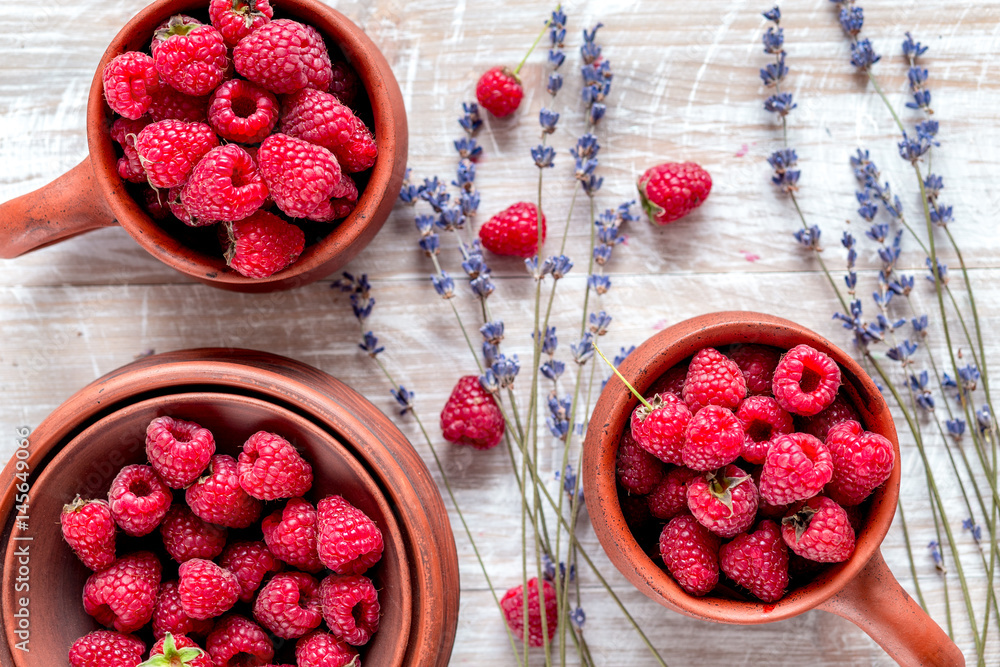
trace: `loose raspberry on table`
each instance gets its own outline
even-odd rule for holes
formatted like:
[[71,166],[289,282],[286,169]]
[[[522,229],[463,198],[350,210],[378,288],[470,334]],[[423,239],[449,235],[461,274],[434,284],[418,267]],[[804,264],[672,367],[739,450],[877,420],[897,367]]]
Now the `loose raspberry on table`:
[[218,139],[210,127],[203,123],[192,123],[176,120],[164,120],[149,124],[138,133],[135,142],[136,151],[147,174],[148,183],[153,187],[168,189],[185,184],[194,167],[208,151],[218,146]]
[[234,573],[240,583],[240,601],[245,602],[251,601],[267,575],[281,570],[282,564],[270,551],[263,541],[242,541],[228,544],[219,559],[220,566]]
[[215,450],[215,440],[213,434],[207,429],[194,422],[185,421],[168,416],[162,416],[152,420],[146,428],[145,451],[150,464],[167,486],[176,489],[185,488],[198,478],[206,468]]
[[60,517],[62,535],[79,559],[91,570],[98,571],[108,567],[115,561],[116,525],[107,502],[99,499],[84,500],[78,494],[72,503],[64,505]]
[[239,485],[237,461],[232,457],[221,453],[211,457],[210,463],[203,476],[196,480],[185,492],[186,501],[194,514],[205,521],[230,528],[246,528],[259,518],[262,508],[262,502],[251,497]]
[[476,449],[483,450],[491,449],[500,443],[505,429],[504,419],[493,395],[483,388],[477,375],[468,375],[459,378],[440,414],[440,426],[444,438],[451,443],[470,446]]
[[211,560],[221,554],[226,544],[227,530],[220,526],[206,522],[199,518],[184,504],[173,504],[160,524],[161,537],[168,554],[179,563],[195,558]]
[[160,583],[162,569],[158,558],[150,552],[139,551],[120,558],[107,568],[91,575],[86,581],[83,591],[84,610],[104,626],[113,626],[115,630],[126,634],[137,630],[149,622],[152,616]]
[[621,439],[616,457],[616,474],[619,484],[627,491],[634,494],[643,495],[650,493],[661,480],[664,474],[664,465],[662,461],[650,453],[638,444],[633,437],[630,429],[626,429]]
[[214,619],[193,619],[185,613],[181,605],[177,580],[169,580],[161,583],[155,604],[152,619],[152,626],[153,636],[158,639],[164,637],[167,632],[177,635],[185,635],[206,636],[214,626]]
[[285,221],[276,215],[261,209],[242,220],[226,225],[225,256],[228,266],[244,276],[254,278],[266,278],[290,266],[299,256],[304,248],[305,236],[300,228]]
[[809,416],[815,415],[832,404],[841,383],[841,375],[840,368],[833,359],[824,353],[806,344],[800,344],[785,353],[776,368],[772,384],[774,397],[785,410],[796,415]]
[[282,133],[277,133],[268,136],[259,147],[257,155],[258,166],[270,193],[279,209],[292,218],[305,218],[330,199],[341,182],[341,168],[335,157],[328,149]]
[[332,61],[332,74],[329,92],[337,97],[340,103],[350,107],[354,101],[361,86],[358,76],[354,69],[346,61]]
[[355,209],[359,195],[357,187],[352,178],[345,173],[341,173],[341,183],[332,192],[330,200],[320,205],[317,209],[307,216],[307,219],[317,222],[331,222],[338,219],[346,217]]
[[279,105],[276,95],[245,80],[233,79],[224,82],[216,88],[209,99],[207,113],[209,125],[223,138],[232,142],[251,144],[260,142],[269,135],[277,123],[279,116]]
[[363,121],[333,94],[306,88],[283,98],[281,114],[281,132],[326,148],[332,152],[345,172],[354,173],[371,168],[375,163],[378,151],[374,137]]
[[381,531],[371,518],[340,495],[333,495],[323,498],[317,505],[317,551],[320,561],[327,567],[339,574],[362,574],[380,560],[383,552],[383,539]]
[[722,469],[693,478],[686,486],[687,506],[697,521],[714,533],[725,538],[730,538],[744,531],[752,525],[756,515],[758,504],[758,492],[750,475],[735,465],[729,465]]
[[717,405],[708,405],[697,412],[690,420],[687,427],[681,452],[681,463],[692,470],[704,471],[713,470],[733,462],[742,452],[745,435],[739,421],[731,410]]
[[757,344],[733,344],[726,351],[726,356],[733,360],[743,373],[749,395],[771,395],[773,375],[781,356],[782,352],[779,348]]
[[[549,643],[553,639],[558,622],[558,612],[554,586],[548,581],[543,581],[540,590],[538,577],[528,579],[527,585],[528,607],[527,634],[529,646],[539,647],[544,645],[544,638],[547,634]],[[514,637],[523,640],[525,636],[524,597],[524,585],[520,584],[509,589],[501,599],[500,604],[505,619],[510,630]],[[543,635],[541,603],[544,596],[544,606],[545,632]]]
[[307,87],[319,90],[328,90],[332,79],[331,61],[325,44],[319,32],[310,26],[288,19],[277,19],[267,23],[240,40],[233,52],[233,60],[238,73],[253,82],[277,94],[290,94]]
[[710,592],[718,583],[720,538],[702,525],[692,515],[682,515],[674,518],[664,526],[659,539],[660,556],[671,575],[684,590],[695,596],[703,596]]
[[319,582],[308,574],[300,572],[290,572],[275,575],[260,591],[253,606],[254,617],[261,625],[282,639],[299,638],[322,623],[324,609],[321,603]]
[[701,205],[708,198],[712,185],[712,179],[708,172],[694,162],[677,163],[669,162],[649,168],[640,178],[637,183],[641,204],[651,222],[658,225],[665,225],[683,217]]
[[312,468],[289,441],[277,434],[265,431],[257,431],[246,440],[238,457],[238,472],[240,485],[249,495],[262,500],[272,500],[289,498],[303,495],[311,488],[313,479]]
[[807,434],[796,432],[776,437],[768,451],[761,474],[759,492],[772,505],[782,505],[809,498],[818,494],[831,479],[833,472],[833,462],[829,451],[821,441]]
[[795,427],[792,417],[770,396],[753,395],[745,399],[736,411],[736,415],[743,428],[745,438],[741,457],[752,464],[763,464],[772,442],[777,436],[791,433]]
[[115,112],[128,119],[136,120],[148,111],[152,100],[152,94],[161,84],[152,58],[145,53],[130,51],[117,56],[107,65],[102,73],[102,81],[105,98],[110,108]]
[[719,554],[721,570],[732,580],[763,602],[774,602],[782,597],[789,584],[789,553],[781,535],[781,529],[778,524],[770,520],[765,520],[760,522],[754,532],[737,535],[732,541],[721,546]]
[[230,222],[244,219],[260,208],[269,195],[268,190],[256,165],[250,155],[242,148],[234,144],[228,144],[213,149],[206,153],[194,168],[187,182],[180,191],[180,202],[195,222]]
[[539,242],[539,218],[541,226],[541,241],[545,241],[546,229],[546,219],[544,214],[540,215],[535,204],[524,202],[517,202],[492,217],[480,228],[479,237],[484,247],[497,255],[513,256],[529,258],[537,254]]
[[513,113],[519,106],[523,97],[523,89],[519,78],[506,67],[499,66],[490,69],[481,76],[476,85],[476,95],[478,103],[495,116],[504,117]]
[[741,370],[733,361],[714,348],[709,347],[699,350],[693,357],[689,365],[683,389],[683,399],[694,415],[706,405],[715,405],[735,410],[747,394],[746,384]]
[[227,47],[233,47],[242,39],[258,28],[269,22],[273,17],[273,10],[268,0],[210,0],[208,11],[211,23],[223,36]]
[[331,574],[324,578],[319,589],[323,618],[333,635],[353,646],[361,646],[367,643],[378,629],[380,617],[380,608],[377,591],[371,580],[363,575],[347,575]]
[[274,656],[274,648],[271,640],[265,631],[252,621],[238,614],[228,614],[220,619],[206,641],[206,648],[216,667],[242,667],[249,665],[270,663]]
[[666,473],[661,481],[648,495],[646,499],[651,515],[662,520],[668,520],[681,513],[687,511],[687,486],[690,481],[701,475],[697,472],[684,467],[675,467]]
[[143,536],[153,531],[159,524],[169,508],[172,501],[172,494],[170,490],[150,465],[133,464],[122,468],[112,482],[108,495],[108,502],[111,514],[118,526],[130,536]]
[[235,575],[211,561],[199,558],[195,558],[181,563],[179,568],[178,593],[182,608],[189,617],[196,620],[203,620],[220,616],[231,608],[238,599],[240,591],[239,583]]
[[782,536],[784,541],[793,552],[809,560],[820,562],[842,562],[848,559],[853,552],[855,544],[855,534],[845,510],[833,500],[824,496],[817,496],[806,500],[799,509],[782,519]]
[[152,100],[148,112],[148,116],[153,122],[170,119],[190,122],[207,123],[208,95],[193,96],[182,93],[167,85],[162,85],[152,96]]
[[162,638],[158,639],[150,650],[149,659],[160,658],[158,662],[151,663],[150,667],[156,666],[171,667],[214,667],[210,655],[193,640],[186,636],[169,633]]
[[357,650],[331,634],[320,630],[315,630],[298,640],[295,650],[296,664],[300,667],[360,667]]
[[860,422],[861,418],[853,405],[842,393],[838,392],[831,405],[813,416],[801,418],[798,430],[808,433],[825,442],[827,434],[832,427],[842,422],[849,420]]
[[682,461],[681,452],[684,446],[685,434],[691,419],[691,412],[680,398],[670,392],[653,396],[650,400],[651,410],[641,403],[634,410],[630,418],[630,428],[632,436],[638,445],[663,462],[680,465]]
[[222,34],[212,26],[196,23],[189,17],[175,15],[155,31],[151,47],[156,70],[162,80],[178,91],[191,96],[204,96],[212,92],[223,80],[228,64],[228,54]]
[[895,460],[893,444],[881,434],[865,431],[858,421],[848,420],[834,426],[828,432],[825,444],[831,455],[833,466],[833,476],[825,488],[825,494],[842,506],[854,506],[864,501],[873,491],[887,480],[892,471]]
[[277,510],[262,520],[261,528],[269,551],[277,558],[292,566],[305,571],[315,573],[323,568],[323,564],[319,559],[317,548],[317,527],[318,519],[316,509],[312,504],[302,498],[291,498],[282,509]]
[[145,644],[135,636],[107,630],[95,630],[76,640],[70,648],[68,656],[70,667],[134,667],[143,661],[143,656],[146,650]]

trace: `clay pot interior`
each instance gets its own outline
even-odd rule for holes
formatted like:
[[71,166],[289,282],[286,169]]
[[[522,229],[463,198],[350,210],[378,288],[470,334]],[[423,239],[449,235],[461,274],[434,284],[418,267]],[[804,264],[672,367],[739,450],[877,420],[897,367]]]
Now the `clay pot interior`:
[[[91,573],[64,542],[58,525],[61,507],[78,493],[86,497],[105,497],[112,480],[123,465],[145,462],[144,440],[146,424],[156,416],[169,415],[198,422],[214,433],[218,452],[236,456],[244,440],[259,429],[280,433],[296,446],[313,467],[314,485],[306,497],[314,503],[328,494],[340,494],[370,516],[383,532],[385,548],[382,560],[367,573],[379,591],[382,614],[379,631],[362,651],[363,662],[374,665],[402,665],[410,630],[413,601],[409,558],[401,530],[384,494],[368,470],[340,442],[308,420],[264,400],[228,394],[180,393],[144,400],[111,413],[82,431],[49,462],[31,487],[31,619],[32,639],[30,653],[12,651],[16,667],[46,667],[64,663],[70,646],[78,637],[101,626],[82,609],[82,585]],[[148,547],[163,556],[165,579],[176,575],[163,548],[157,531],[143,538],[130,538],[119,532],[118,555]],[[16,551],[24,542],[8,542],[4,572],[3,615],[11,619],[15,608],[14,579],[17,574]],[[262,539],[258,526],[241,531],[230,530],[230,539],[239,532],[242,539]],[[293,663],[294,642],[285,642],[275,655]],[[265,504],[264,515],[282,505],[278,501]],[[6,640],[12,647],[16,642],[8,625]],[[182,500],[182,492],[174,491],[174,502]]]

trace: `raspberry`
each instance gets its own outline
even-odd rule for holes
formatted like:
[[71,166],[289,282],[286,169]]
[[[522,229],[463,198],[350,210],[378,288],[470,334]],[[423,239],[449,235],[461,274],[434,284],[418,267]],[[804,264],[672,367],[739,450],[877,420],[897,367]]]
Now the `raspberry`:
[[782,539],[780,527],[774,521],[766,520],[759,523],[755,532],[738,535],[730,542],[721,546],[719,556],[721,569],[727,576],[763,602],[773,602],[781,598],[789,584],[788,550]]
[[227,237],[225,244],[227,264],[242,275],[252,278],[266,278],[282,270],[292,264],[299,256],[304,248],[305,236],[301,229],[264,210],[259,210],[246,218],[226,225]]
[[815,415],[832,404],[841,382],[841,372],[835,361],[824,353],[804,344],[800,344],[784,354],[776,368],[772,384],[774,397],[782,408],[791,413],[804,416]]
[[84,610],[104,626],[113,626],[115,630],[126,634],[139,629],[151,619],[155,605],[162,569],[158,558],[150,552],[141,551],[120,558],[107,568],[91,575],[86,581],[83,591]]
[[833,462],[833,475],[825,489],[825,494],[842,506],[854,506],[865,500],[874,490],[888,479],[894,464],[894,450],[891,442],[881,435],[864,430],[858,421],[849,420],[830,428],[825,443]]
[[263,506],[260,501],[248,495],[239,485],[237,462],[232,456],[217,454],[212,457],[204,475],[194,482],[186,491],[186,500],[193,513],[205,521],[231,528],[246,528],[259,518]]
[[180,201],[180,193],[183,187],[174,187],[169,190],[166,198],[168,207],[170,211],[177,219],[191,227],[204,226],[211,223],[205,223],[194,220],[190,214]]
[[176,120],[164,120],[149,124],[138,133],[135,142],[136,151],[147,174],[149,184],[155,188],[171,188],[185,183],[194,167],[207,152],[218,145],[218,139],[209,126],[203,123],[192,123]]
[[261,590],[254,604],[253,613],[256,621],[282,639],[298,638],[320,625],[323,620],[323,608],[320,597],[320,584],[310,575],[299,572],[276,574]]
[[169,667],[214,667],[210,655],[191,639],[183,635],[175,635],[169,633],[155,643],[150,651],[149,657],[151,662],[155,657],[160,659],[152,665],[165,665]]
[[[553,639],[558,621],[558,613],[554,586],[548,581],[544,581],[540,592],[538,578],[534,577],[527,581],[528,595],[528,610],[527,629],[528,645],[537,647],[544,646],[542,623],[541,598],[544,596],[546,632],[549,642]],[[520,584],[508,590],[501,599],[500,604],[504,617],[513,636],[522,640],[525,636],[524,601],[524,585]]]
[[193,169],[187,182],[180,191],[181,204],[193,219],[199,221],[234,221],[244,219],[261,207],[268,195],[268,190],[258,169],[250,155],[238,145],[229,144],[209,150]]
[[332,74],[329,92],[337,97],[341,104],[349,107],[353,102],[361,85],[356,72],[349,64],[343,61],[332,61]]
[[487,450],[499,444],[503,435],[505,426],[504,419],[493,395],[483,388],[477,376],[470,375],[459,378],[440,415],[440,424],[443,436],[447,441],[461,445],[467,445],[480,450]]
[[651,222],[661,226],[680,219],[701,205],[708,198],[712,185],[712,179],[708,172],[694,162],[676,163],[669,162],[649,168],[640,178],[637,184],[641,204]]
[[306,217],[331,198],[341,179],[341,169],[335,157],[328,149],[285,134],[277,133],[268,136],[258,149],[258,165],[265,182],[278,208],[291,217]]
[[203,620],[219,616],[229,610],[237,602],[240,591],[239,583],[235,575],[211,561],[199,558],[195,558],[181,563],[179,570],[178,595],[184,613],[194,620]]
[[743,374],[749,395],[762,395],[771,393],[772,382],[774,371],[781,357],[781,350],[770,346],[754,344],[736,344],[729,347],[726,354],[740,369]]
[[273,644],[267,634],[254,622],[237,614],[230,614],[220,619],[206,641],[206,648],[216,667],[243,667],[247,665],[264,664],[270,662],[274,656]]
[[634,536],[638,536],[642,534],[648,526],[651,520],[651,515],[647,500],[648,496],[630,495],[619,490],[618,498],[621,511],[627,525]]
[[352,178],[345,173],[341,173],[341,183],[331,192],[331,199],[323,203],[317,209],[307,216],[308,219],[317,222],[331,222],[337,219],[347,217],[355,208],[359,194],[357,187]]
[[96,630],[85,635],[76,640],[70,648],[68,657],[70,667],[134,667],[143,661],[143,655],[146,649],[145,644],[134,636],[107,630]]
[[124,180],[133,183],[142,183],[146,182],[146,174],[137,159],[134,163],[126,156],[119,158],[116,164],[116,169],[119,176]]
[[281,131],[287,134],[324,147],[331,151],[345,172],[354,173],[373,167],[377,156],[377,146],[371,132],[362,120],[356,117],[352,110],[340,102],[335,95],[307,88],[282,98]]
[[223,80],[228,63],[226,46],[222,34],[210,25],[203,25],[188,17],[176,15],[160,26],[154,34],[151,49],[157,72],[162,80],[178,91],[193,96],[202,96],[211,93]]
[[651,515],[662,520],[668,520],[682,512],[687,512],[687,485],[692,479],[699,477],[699,473],[684,467],[675,467],[665,474],[660,483],[647,495],[647,502]]
[[339,574],[361,574],[366,571],[381,558],[383,550],[383,539],[380,529],[366,514],[339,495],[331,495],[320,500],[317,506],[317,551],[320,561],[327,567]]
[[643,495],[650,493],[663,477],[664,471],[664,463],[637,444],[632,435],[630,429],[626,429],[621,439],[616,458],[616,474],[620,485],[627,491],[634,494]]
[[281,562],[271,553],[264,542],[237,542],[228,544],[219,559],[220,566],[234,573],[240,584],[240,601],[247,602],[251,601],[266,575],[280,570],[282,566]]
[[146,183],[146,174],[135,148],[136,135],[151,121],[146,116],[133,120],[125,118],[118,118],[111,124],[110,133],[113,140],[120,144],[124,154],[118,161],[118,173],[125,180],[136,183]]
[[323,564],[319,559],[317,551],[317,510],[307,501],[301,498],[291,498],[282,510],[277,510],[262,520],[261,527],[267,547],[274,556],[299,569],[315,573],[322,569]]
[[210,632],[214,624],[212,619],[201,620],[193,619],[186,614],[181,606],[177,580],[163,581],[160,586],[154,608],[152,619],[152,626],[153,636],[158,639],[164,637],[167,632],[177,635],[192,635],[205,636]]
[[807,433],[791,433],[776,437],[772,443],[760,474],[760,493],[771,505],[785,505],[814,496],[820,492],[833,475],[833,460],[824,444]]
[[799,509],[782,519],[782,537],[789,548],[799,556],[817,562],[842,562],[848,559],[853,552],[855,544],[855,534],[845,510],[834,501],[824,496],[817,496],[806,500]]
[[234,47],[241,39],[270,21],[273,17],[273,11],[268,0],[210,0],[208,11],[211,23],[222,35],[228,47]]
[[196,423],[165,416],[153,419],[146,428],[145,448],[147,457],[152,467],[166,484],[175,489],[185,488],[198,478],[205,469],[215,451],[215,441],[212,433]]
[[690,362],[683,389],[683,398],[693,415],[707,405],[715,405],[735,410],[746,396],[747,391],[744,377],[738,366],[730,359],[714,348],[699,349]]
[[815,415],[802,419],[799,430],[810,434],[825,442],[829,430],[834,426],[844,421],[851,420],[860,422],[860,417],[856,409],[839,391],[832,403],[826,408]]
[[211,560],[220,554],[225,546],[227,534],[226,529],[204,521],[193,514],[189,508],[181,504],[175,504],[169,509],[160,525],[160,530],[165,548],[172,558],[179,563],[195,558]]
[[741,457],[752,464],[763,464],[774,437],[792,432],[794,425],[792,417],[778,405],[772,397],[755,395],[747,398],[742,402],[735,413],[742,426],[745,436]]
[[715,405],[709,405],[698,411],[690,420],[685,432],[681,457],[683,465],[694,470],[703,471],[713,470],[733,462],[741,453],[745,437],[741,424],[731,410]]
[[149,108],[148,115],[153,122],[170,119],[191,122],[206,123],[207,119],[208,96],[193,96],[182,93],[169,86],[161,86],[152,96],[152,101]]
[[232,79],[221,84],[212,94],[209,100],[207,113],[210,126],[223,138],[229,141],[249,144],[258,143],[268,136],[277,123],[279,115],[278,100],[274,94],[247,81]]
[[152,102],[152,94],[161,84],[154,66],[153,59],[147,54],[131,51],[116,56],[105,68],[102,74],[102,79],[105,98],[110,108],[115,112],[128,119],[137,119],[147,112]]
[[289,498],[303,495],[311,488],[313,477],[311,467],[288,441],[279,435],[264,431],[259,431],[251,436],[244,444],[238,458],[238,472],[240,485],[249,495],[262,500],[272,500]]
[[753,524],[758,505],[758,492],[749,474],[734,465],[728,465],[722,470],[693,478],[687,485],[687,505],[695,519],[714,533],[722,537],[729,538],[741,533]]
[[633,412],[630,419],[631,433],[637,444],[645,450],[664,462],[680,465],[685,432],[691,419],[691,413],[683,401],[673,394],[666,393],[654,396],[649,402],[653,409],[651,411],[640,403]]
[[479,237],[484,247],[498,255],[513,256],[529,258],[537,254],[539,243],[539,217],[541,225],[541,241],[544,241],[546,233],[546,220],[544,214],[540,215],[536,206],[532,203],[517,202],[492,217],[480,228]]
[[347,575],[331,574],[324,578],[320,585],[319,593],[322,601],[322,615],[333,635],[352,646],[361,646],[367,643],[378,629],[380,608],[377,592],[371,580],[361,575]]
[[355,667],[359,665],[357,651],[345,642],[324,631],[316,630],[298,640],[295,650],[296,664],[300,667]]
[[655,381],[647,392],[647,399],[653,395],[668,392],[675,395],[679,398],[682,398],[683,387],[686,377],[689,361],[673,366]]
[[116,525],[113,519],[107,502],[103,500],[83,500],[78,494],[72,503],[64,505],[60,518],[62,535],[79,559],[91,570],[98,571],[110,566],[115,560]]
[[712,590],[718,582],[719,574],[719,556],[720,539],[690,515],[681,515],[670,520],[662,530],[659,541],[660,555],[671,575],[684,590],[695,596],[703,596]]
[[331,61],[321,35],[313,28],[289,19],[278,19],[269,22],[255,30],[236,45],[233,54],[233,60],[238,73],[253,82],[277,94],[290,94],[307,87],[319,90],[328,90],[332,78]]
[[151,466],[135,464],[123,467],[112,482],[108,495],[109,508],[115,523],[131,536],[142,536],[150,533],[157,527],[169,508],[172,500],[172,493]]
[[168,203],[161,200],[160,194],[147,185],[142,188],[142,198],[145,204],[145,211],[155,220],[165,220],[171,213]]
[[476,86],[476,96],[479,104],[495,116],[502,117],[510,115],[518,108],[523,96],[523,91],[519,77],[505,67],[499,66],[486,71],[479,79]]

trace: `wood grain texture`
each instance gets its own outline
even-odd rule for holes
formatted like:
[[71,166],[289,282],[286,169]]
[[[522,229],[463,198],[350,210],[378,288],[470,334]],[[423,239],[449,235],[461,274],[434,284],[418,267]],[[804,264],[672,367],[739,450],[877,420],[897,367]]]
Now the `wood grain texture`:
[[[544,173],[543,202],[552,239],[568,224],[566,251],[578,265],[559,286],[553,308],[563,360],[578,331],[590,235],[589,212],[575,192],[569,149],[584,130],[576,54],[581,29],[603,21],[598,40],[616,72],[606,117],[598,128],[603,187],[595,202],[599,210],[635,197],[634,180],[645,168],[665,160],[697,160],[713,174],[711,199],[691,216],[664,229],[636,222],[606,269],[614,284],[600,305],[616,318],[601,348],[610,351],[636,344],[666,325],[697,314],[724,309],[758,310],[795,320],[848,349],[850,337],[831,317],[837,303],[814,259],[797,247],[790,234],[800,226],[789,200],[772,189],[766,157],[780,145],[780,129],[760,105],[765,93],[756,71],[770,60],[760,49],[765,4],[736,0],[668,3],[643,0],[565,2],[570,19],[564,89],[552,105],[541,83],[549,72],[539,52],[522,69],[527,98],[513,119],[487,119],[477,176],[482,219],[518,199],[534,200],[538,178],[528,150],[538,142],[537,113],[544,103],[563,114],[550,143],[557,148],[556,167]],[[397,415],[387,384],[357,347],[358,329],[345,296],[321,282],[295,291],[265,295],[231,294],[196,284],[148,256],[120,229],[105,229],[0,264],[0,459],[12,455],[17,425],[35,426],[75,390],[146,351],[222,345],[264,349],[317,366],[359,390],[387,414]],[[926,57],[942,146],[934,152],[933,169],[947,179],[943,197],[956,213],[952,227],[971,272],[985,332],[1000,328],[1000,230],[996,223],[1000,146],[995,110],[1000,106],[1000,2],[899,1],[865,4],[865,33],[883,55],[876,73],[897,108],[907,100],[906,69],[898,47],[907,29],[931,48]],[[86,154],[85,103],[94,67],[116,30],[146,3],[142,0],[56,0],[42,7],[0,2],[0,201],[29,192],[71,168]],[[798,151],[802,171],[800,202],[808,220],[823,227],[824,260],[841,276],[845,258],[838,240],[845,229],[863,238],[848,158],[858,146],[868,148],[906,207],[909,219],[922,225],[911,168],[896,157],[896,132],[882,105],[848,63],[848,49],[829,1],[783,3],[790,86],[799,106],[789,117],[789,141]],[[365,28],[384,51],[402,87],[410,123],[410,163],[416,180],[436,174],[451,181],[461,100],[471,100],[477,75],[494,64],[516,64],[541,27],[546,11],[533,2],[354,0],[332,4]],[[383,359],[398,380],[417,393],[415,407],[437,438],[436,420],[456,376],[476,371],[449,308],[435,296],[427,278],[434,269],[418,250],[410,209],[398,208],[375,240],[347,269],[371,276],[378,305],[367,324],[388,348]],[[892,663],[861,631],[831,614],[811,612],[789,621],[749,628],[712,625],[666,611],[631,588],[610,566],[586,525],[580,535],[621,597],[671,665],[884,665]],[[447,447],[437,439],[446,470],[497,588],[504,589],[520,581],[519,519],[508,457],[501,449],[483,453]],[[946,623],[946,583],[957,642],[973,656],[971,633],[962,621],[956,573],[938,578],[924,545],[935,538],[921,461],[906,427],[901,427],[903,479],[901,492],[923,593],[936,620]],[[462,606],[453,664],[515,665],[486,583],[452,509],[462,573]],[[582,575],[588,639],[599,665],[654,664],[592,576]],[[498,289],[490,307],[506,324],[505,350],[529,360],[533,284],[519,261],[492,261]],[[976,546],[959,525],[968,513],[952,474],[937,475],[964,562],[972,562]],[[900,267],[918,275],[914,299],[919,310],[935,309],[922,253],[906,238]],[[908,591],[914,591],[902,533],[897,524],[882,545],[887,563]],[[872,291],[879,261],[872,244],[860,241],[861,295]],[[967,572],[980,619],[987,585],[981,566]],[[430,451],[411,418],[394,420],[430,463]],[[469,326],[477,326],[478,311],[461,286],[456,305]],[[1000,663],[1000,631],[992,617],[987,664]],[[938,443],[927,450],[935,471],[948,471],[947,451]],[[928,345],[940,367],[949,358],[937,328]],[[545,436],[543,467],[549,476],[559,465],[557,452]],[[441,263],[460,276],[454,243],[446,241]],[[1000,344],[991,334],[986,343],[994,360]]]

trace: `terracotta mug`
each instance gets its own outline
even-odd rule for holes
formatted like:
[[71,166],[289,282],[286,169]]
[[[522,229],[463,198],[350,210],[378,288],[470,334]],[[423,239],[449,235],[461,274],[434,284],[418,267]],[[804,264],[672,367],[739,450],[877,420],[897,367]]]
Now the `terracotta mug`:
[[856,548],[847,562],[832,565],[773,604],[733,599],[713,594],[699,598],[686,593],[637,543],[624,519],[618,498],[615,468],[619,442],[638,401],[617,377],[612,377],[598,399],[583,448],[583,482],[589,513],[599,541],[613,563],[638,589],[667,608],[701,619],[732,624],[758,624],[787,619],[816,607],[843,617],[859,626],[902,665],[964,666],[964,656],[947,635],[900,586],[886,565],[879,548],[893,519],[899,494],[900,471],[898,439],[889,409],[873,381],[851,357],[817,334],[785,319],[752,312],[721,312],[696,317],[667,328],[645,341],[625,359],[618,370],[642,394],[665,372],[704,347],[756,343],[787,349],[804,342],[830,355],[843,369],[843,391],[856,407],[867,430],[879,433],[892,441],[897,461],[888,480],[876,490],[868,502],[868,516],[856,536]]
[[387,218],[398,196],[405,170],[408,144],[407,122],[401,91],[386,59],[366,34],[347,17],[317,0],[282,0],[277,7],[278,15],[306,22],[320,30],[332,50],[338,48],[357,72],[370,103],[372,124],[379,154],[353,212],[321,240],[305,248],[296,263],[266,279],[249,279],[227,268],[223,259],[188,247],[157,224],[131,196],[117,172],[115,145],[108,131],[113,116],[103,97],[102,71],[109,62],[122,52],[147,50],[155,27],[174,14],[185,13],[207,16],[208,0],[156,0],[133,18],[114,38],[97,67],[90,91],[87,109],[88,157],[64,175],[40,189],[0,205],[0,258],[12,258],[94,229],[119,224],[149,253],[169,266],[206,284],[233,291],[260,292],[286,289],[316,281],[341,268],[372,240]]

